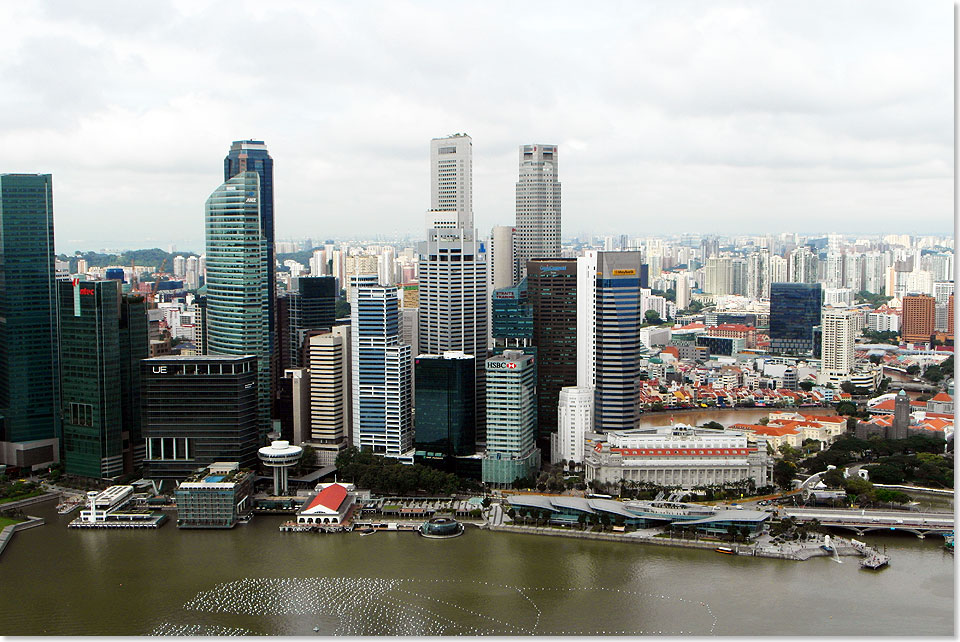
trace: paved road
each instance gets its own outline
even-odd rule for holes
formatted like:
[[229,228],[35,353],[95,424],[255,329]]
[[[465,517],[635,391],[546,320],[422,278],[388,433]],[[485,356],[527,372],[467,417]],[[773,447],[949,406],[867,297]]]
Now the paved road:
[[817,519],[823,522],[839,522],[869,525],[918,525],[930,527],[954,527],[954,519],[952,515],[941,513],[929,513],[874,510],[853,510],[809,508],[791,508],[783,508],[784,514],[804,519]]

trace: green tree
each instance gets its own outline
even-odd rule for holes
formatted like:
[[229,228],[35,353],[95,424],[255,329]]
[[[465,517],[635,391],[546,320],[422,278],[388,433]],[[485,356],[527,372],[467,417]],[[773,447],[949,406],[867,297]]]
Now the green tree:
[[781,488],[787,490],[792,489],[792,481],[796,473],[796,465],[790,461],[780,460],[774,465],[773,472],[773,478],[775,483]]
[[660,325],[665,322],[660,318],[659,313],[654,310],[647,310],[644,315],[644,319],[647,324]]
[[806,380],[798,383],[798,387],[807,392],[809,392],[813,389],[814,385],[813,381]]

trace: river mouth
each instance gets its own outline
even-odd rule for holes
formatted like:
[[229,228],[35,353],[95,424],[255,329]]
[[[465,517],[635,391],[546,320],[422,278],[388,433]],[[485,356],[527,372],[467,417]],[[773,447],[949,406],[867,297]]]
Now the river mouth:
[[[458,635],[711,635],[953,635],[953,557],[942,549],[942,538],[907,535],[864,536],[866,542],[887,547],[892,565],[876,573],[865,573],[852,563],[838,564],[824,556],[803,562],[719,555],[711,550],[685,549],[469,529],[465,536],[441,542],[424,539],[413,532],[382,532],[367,538],[354,533],[322,535],[278,532],[285,516],[256,516],[250,523],[227,531],[178,531],[171,522],[154,531],[81,531],[65,528],[72,516],[56,516],[54,501],[30,512],[47,519],[47,525],[17,534],[3,555],[4,572],[0,577],[0,632],[7,635]],[[818,603],[816,619],[771,617],[781,603],[803,603],[815,587]],[[862,605],[888,603],[896,595],[898,609],[865,609]]]

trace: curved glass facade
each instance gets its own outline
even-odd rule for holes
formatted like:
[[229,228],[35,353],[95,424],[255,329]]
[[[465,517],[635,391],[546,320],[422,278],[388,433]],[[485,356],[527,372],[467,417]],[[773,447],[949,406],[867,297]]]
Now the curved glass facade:
[[269,268],[266,237],[261,227],[259,175],[249,170],[229,179],[214,191],[206,201],[207,343],[208,354],[257,356],[258,365],[258,411],[260,430],[264,434],[271,429],[271,364],[268,320],[269,296],[268,290]]

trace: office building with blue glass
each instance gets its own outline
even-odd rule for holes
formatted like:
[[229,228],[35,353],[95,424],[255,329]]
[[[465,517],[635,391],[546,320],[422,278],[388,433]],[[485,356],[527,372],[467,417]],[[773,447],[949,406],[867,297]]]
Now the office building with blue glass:
[[413,460],[414,435],[411,412],[412,396],[412,358],[410,345],[400,343],[399,304],[396,287],[378,285],[376,275],[358,275],[351,277],[351,316],[353,445],[385,456]]
[[770,308],[770,351],[775,353],[800,354],[813,352],[817,346],[814,329],[821,323],[822,292],[820,283],[790,283],[771,283]]
[[541,464],[541,452],[536,446],[537,422],[536,370],[534,357],[517,350],[507,350],[502,354],[490,358],[485,361],[486,381],[487,436],[486,450],[481,467],[481,480],[502,487],[511,485],[516,479],[524,479],[535,475]]

